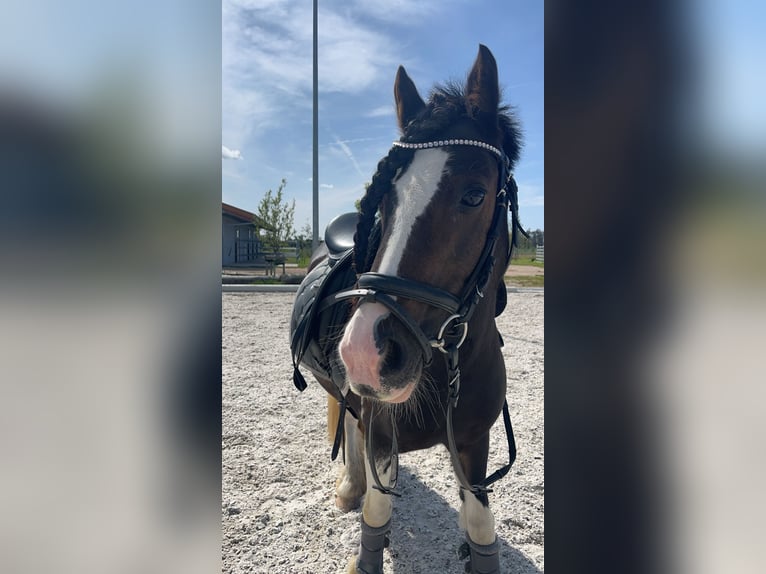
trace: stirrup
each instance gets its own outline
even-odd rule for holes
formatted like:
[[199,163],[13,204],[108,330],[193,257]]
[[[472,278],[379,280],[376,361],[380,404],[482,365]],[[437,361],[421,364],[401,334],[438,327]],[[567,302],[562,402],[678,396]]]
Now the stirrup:
[[466,542],[459,548],[459,555],[461,559],[470,558],[465,565],[465,571],[470,574],[500,574],[499,555],[499,543],[497,537],[493,543],[486,545],[480,545],[472,541],[466,531]]
[[389,542],[388,533],[390,532],[391,522],[390,518],[383,526],[376,528],[367,525],[362,516],[361,521],[361,529],[362,531],[359,556],[356,563],[356,567],[359,574],[383,574],[383,549],[389,546]]

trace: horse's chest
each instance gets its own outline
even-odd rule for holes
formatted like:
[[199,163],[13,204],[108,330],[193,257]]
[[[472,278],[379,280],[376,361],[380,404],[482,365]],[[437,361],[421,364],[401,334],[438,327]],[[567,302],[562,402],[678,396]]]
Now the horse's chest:
[[[503,383],[489,384],[485,381],[480,393],[465,389],[453,414],[453,433],[459,444],[471,443],[489,431],[500,414],[504,398],[504,387]],[[447,396],[445,391],[441,401],[429,405],[421,404],[416,415],[410,412],[396,419],[397,437],[400,452],[407,452],[429,448],[438,444],[447,445],[446,408]]]

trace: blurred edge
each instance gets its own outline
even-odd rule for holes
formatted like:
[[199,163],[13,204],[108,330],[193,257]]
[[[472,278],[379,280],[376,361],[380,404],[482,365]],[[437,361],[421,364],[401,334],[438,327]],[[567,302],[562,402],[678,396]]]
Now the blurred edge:
[[[220,5],[202,2],[122,3],[69,1],[11,3],[0,23],[0,451],[0,570],[7,572],[215,571],[220,565],[220,232]],[[736,82],[699,82],[720,68],[758,79],[762,70],[715,53],[750,33],[764,10],[755,3],[671,3],[546,2],[547,332],[546,436],[548,567],[563,572],[762,572],[763,418],[761,414],[764,340],[763,139],[734,139],[739,123],[706,132],[707,115],[745,107]],[[744,125],[764,126],[762,114],[747,108]],[[762,55],[762,40],[743,52]]]
[[205,2],[116,3],[77,0],[65,3],[43,2],[9,3],[0,24],[0,422],[0,572],[211,572],[220,567],[220,169],[220,4]]
[[766,428],[762,414],[766,312],[764,249],[764,168],[766,125],[763,103],[764,8],[753,2],[652,2],[546,2],[546,382],[547,567],[555,572],[690,573],[763,571],[764,464],[762,456]]

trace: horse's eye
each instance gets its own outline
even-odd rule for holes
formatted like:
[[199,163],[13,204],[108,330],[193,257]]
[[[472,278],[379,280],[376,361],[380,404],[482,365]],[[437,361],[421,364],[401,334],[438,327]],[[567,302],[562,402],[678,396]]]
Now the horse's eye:
[[482,203],[484,199],[486,194],[485,190],[478,188],[473,188],[466,192],[462,198],[461,201],[462,204],[469,207],[477,207]]

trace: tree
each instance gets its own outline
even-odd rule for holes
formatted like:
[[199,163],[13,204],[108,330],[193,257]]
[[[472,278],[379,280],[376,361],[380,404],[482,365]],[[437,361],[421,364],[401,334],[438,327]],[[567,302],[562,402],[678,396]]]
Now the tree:
[[[357,212],[361,212],[361,199],[357,199],[354,204]],[[365,182],[364,185],[365,193],[366,193],[371,184],[371,182]]]
[[286,185],[286,179],[283,178],[275,194],[270,188],[259,203],[257,215],[263,223],[267,224],[271,229],[264,229],[263,241],[266,248],[276,253],[280,251],[282,245],[295,235],[294,226],[295,199],[290,205],[283,199],[283,191]]
[[312,228],[310,222],[307,220],[301,228],[300,233],[296,235],[296,240],[302,243],[310,243],[312,238]]
[[296,245],[298,253],[298,262],[301,267],[305,266],[308,262],[310,258],[312,250],[312,228],[308,219],[294,239],[296,239]]

